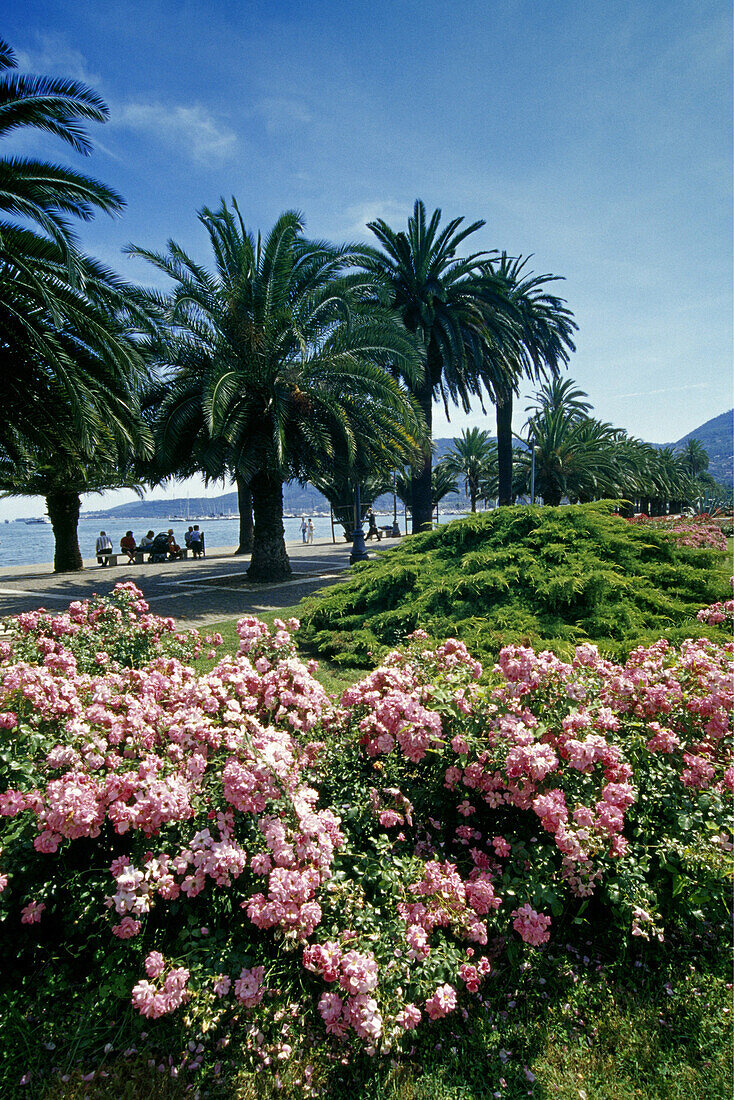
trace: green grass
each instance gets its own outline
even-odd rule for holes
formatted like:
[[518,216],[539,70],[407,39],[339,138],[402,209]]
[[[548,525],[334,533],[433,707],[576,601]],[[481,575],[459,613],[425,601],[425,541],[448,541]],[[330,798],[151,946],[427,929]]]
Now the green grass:
[[[329,1100],[482,1100],[498,1095],[504,1100],[532,1097],[536,1100],[627,1100],[719,1100],[731,1095],[731,968],[723,929],[711,930],[704,937],[682,935],[665,944],[637,944],[634,953],[615,961],[588,937],[536,953],[520,978],[499,960],[480,1002],[466,1023],[458,1017],[429,1026],[417,1035],[414,1056],[396,1060],[363,1058],[350,1068],[319,1061],[317,1051],[306,1051],[282,1073],[283,1088],[275,1088],[269,1077],[256,1078],[237,1069],[224,1072],[218,1081],[208,1074],[201,1096],[219,1100],[269,1100],[304,1096],[296,1082],[309,1061],[316,1066],[315,1079]],[[141,1041],[138,1053],[122,1058],[117,1049],[99,1062],[91,1053],[100,1052],[106,1033],[114,1041],[118,1023],[95,1020],[93,991],[86,989],[71,1017],[65,1004],[57,1002],[41,1010],[47,1024],[32,1024],[15,1009],[15,1026],[9,1026],[6,1011],[0,1039],[26,1054],[26,1061],[17,1060],[18,1080],[24,1066],[55,1063],[71,1073],[68,1083],[57,1078],[36,1092],[25,1087],[2,1092],[4,1096],[37,1096],[43,1100],[100,1100],[113,1096],[122,1100],[177,1100],[198,1086],[197,1073],[175,1079],[157,1069],[162,1055]],[[62,1044],[50,1055],[39,1040],[54,1033],[67,1031],[72,1058]],[[95,1080],[84,1082],[81,1075],[96,1066]]]

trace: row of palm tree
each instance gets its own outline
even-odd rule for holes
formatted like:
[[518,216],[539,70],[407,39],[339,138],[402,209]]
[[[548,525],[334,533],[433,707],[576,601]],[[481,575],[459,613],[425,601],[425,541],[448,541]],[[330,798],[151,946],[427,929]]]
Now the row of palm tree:
[[[430,525],[437,494],[462,477],[473,511],[481,498],[510,504],[521,487],[526,456],[512,453],[512,405],[524,378],[544,383],[549,405],[537,406],[530,421],[539,491],[547,501],[595,496],[635,467],[641,444],[590,418],[558,378],[573,351],[574,320],[564,301],[552,292],[558,277],[529,272],[527,259],[484,250],[458,254],[485,223],[442,219],[418,201],[404,231],[378,220],[368,223],[378,246],[332,244],[307,238],[301,214],[286,211],[264,238],[249,231],[234,200],[198,212],[213,255],[210,268],[197,262],[174,240],[158,251],[136,245],[127,250],[169,277],[171,289],[160,293],[131,286],[79,251],[71,223],[122,210],[122,198],[104,184],[56,165],[17,157],[0,163],[0,333],[7,370],[5,415],[0,426],[0,489],[15,493],[43,493],[54,526],[57,570],[81,567],[76,534],[80,493],[124,484],[147,485],[200,472],[208,479],[236,482],[240,507],[240,551],[252,553],[248,576],[258,582],[290,576],[282,519],[284,482],[310,480],[336,499],[355,483],[388,484],[396,469],[410,468],[406,493],[414,532]],[[77,82],[18,75],[11,47],[0,41],[0,138],[23,126],[50,132],[83,154],[91,151],[85,124],[106,121],[108,109],[95,93]],[[478,430],[466,432],[434,477],[431,442],[433,405],[437,399],[469,411],[472,400],[496,406],[497,443]],[[672,484],[655,483],[655,494],[673,493]]]
[[[285,212],[264,240],[248,231],[235,202],[199,212],[214,256],[211,270],[197,263],[173,240],[164,251],[130,248],[172,279],[170,292],[156,293],[132,287],[79,251],[71,223],[122,210],[122,198],[101,182],[53,164],[6,157],[0,170],[0,332],[8,370],[6,412],[0,431],[0,487],[9,492],[44,492],[57,538],[57,569],[80,567],[74,532],[80,492],[125,483],[147,484],[200,471],[209,479],[233,479],[241,502],[241,549],[253,548],[249,574],[255,580],[273,580],[290,574],[282,530],[282,483],[331,476],[338,467],[356,479],[410,464],[413,530],[431,522],[431,426],[434,399],[469,408],[470,399],[487,397],[498,405],[498,430],[523,376],[552,377],[568,359],[575,325],[564,303],[547,291],[555,276],[527,274],[526,261],[480,250],[462,258],[458,249],[484,225],[457,218],[442,226],[439,209],[429,218],[418,201],[405,231],[395,231],[383,221],[369,223],[380,247],[329,244],[307,239],[300,214]],[[95,93],[78,82],[18,75],[11,47],[0,42],[0,137],[22,126],[50,132],[83,154],[91,151],[85,125],[106,120],[108,109]],[[500,434],[499,477],[513,458]]]
[[625,432],[593,417],[587,395],[570,379],[555,379],[543,386],[535,395],[526,426],[526,446],[516,451],[517,494],[529,495],[533,476],[535,493],[547,504],[556,505],[563,499],[581,503],[604,498],[621,498],[627,501],[629,509],[656,515],[679,511],[718,487],[708,471],[708,456],[700,441],[691,438],[678,453],[670,447],[659,448],[630,436]]

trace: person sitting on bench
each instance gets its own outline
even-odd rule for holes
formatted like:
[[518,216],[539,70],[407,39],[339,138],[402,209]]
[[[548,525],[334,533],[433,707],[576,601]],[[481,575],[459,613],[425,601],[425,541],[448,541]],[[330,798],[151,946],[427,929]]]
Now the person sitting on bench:
[[137,546],[132,531],[127,531],[120,541],[120,548],[122,553],[126,554],[129,563],[135,563]]
[[151,555],[155,535],[153,530],[149,530],[142,538],[138,548],[139,551]]
[[98,563],[104,567],[109,564],[109,559],[112,554],[113,549],[111,540],[104,530],[101,530],[99,536],[96,541],[96,554]]
[[170,560],[177,560],[183,557],[183,549],[177,544],[174,536],[173,529],[168,529],[167,533],[168,537],[168,554]]

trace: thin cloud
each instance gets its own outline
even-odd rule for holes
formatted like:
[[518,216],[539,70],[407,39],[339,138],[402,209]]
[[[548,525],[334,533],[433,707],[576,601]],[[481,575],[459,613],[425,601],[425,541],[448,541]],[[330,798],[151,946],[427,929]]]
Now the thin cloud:
[[367,228],[367,223],[381,219],[397,230],[404,229],[412,212],[412,206],[393,200],[373,200],[351,206],[347,209],[344,220],[349,223],[344,231],[350,237],[374,238]]
[[194,160],[201,163],[207,163],[213,160],[221,163],[232,155],[238,144],[237,134],[215,118],[213,114],[200,104],[191,106],[138,103],[127,103],[113,110],[111,124],[151,135],[166,145],[186,152]]
[[62,36],[45,33],[37,34],[38,48],[30,51],[16,50],[19,71],[41,75],[63,76],[97,88],[102,82],[100,75],[89,70],[86,59],[80,51],[68,45]]
[[291,129],[295,126],[310,124],[313,120],[313,114],[305,102],[296,98],[288,97],[266,97],[257,104],[256,112],[263,117],[268,131],[275,132],[285,129]]
[[616,395],[617,399],[628,398],[636,398],[640,397],[681,392],[689,390],[703,389],[709,387],[709,383],[700,383],[676,387],[669,387],[658,389]]

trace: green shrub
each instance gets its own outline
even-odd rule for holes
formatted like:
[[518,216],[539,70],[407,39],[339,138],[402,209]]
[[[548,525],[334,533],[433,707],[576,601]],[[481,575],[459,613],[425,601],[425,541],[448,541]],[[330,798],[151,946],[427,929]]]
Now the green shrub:
[[568,657],[576,645],[591,640],[612,658],[623,659],[634,647],[664,637],[675,644],[692,635],[724,640],[723,630],[696,621],[696,610],[726,596],[726,558],[719,550],[681,545],[663,528],[631,524],[613,513],[613,502],[557,508],[515,507],[471,516],[406,540],[402,545],[356,567],[346,581],[305,602],[299,643],[340,664],[364,668],[420,625],[435,640],[451,635],[461,638],[480,659],[494,658],[503,644],[518,643],[549,649]]

